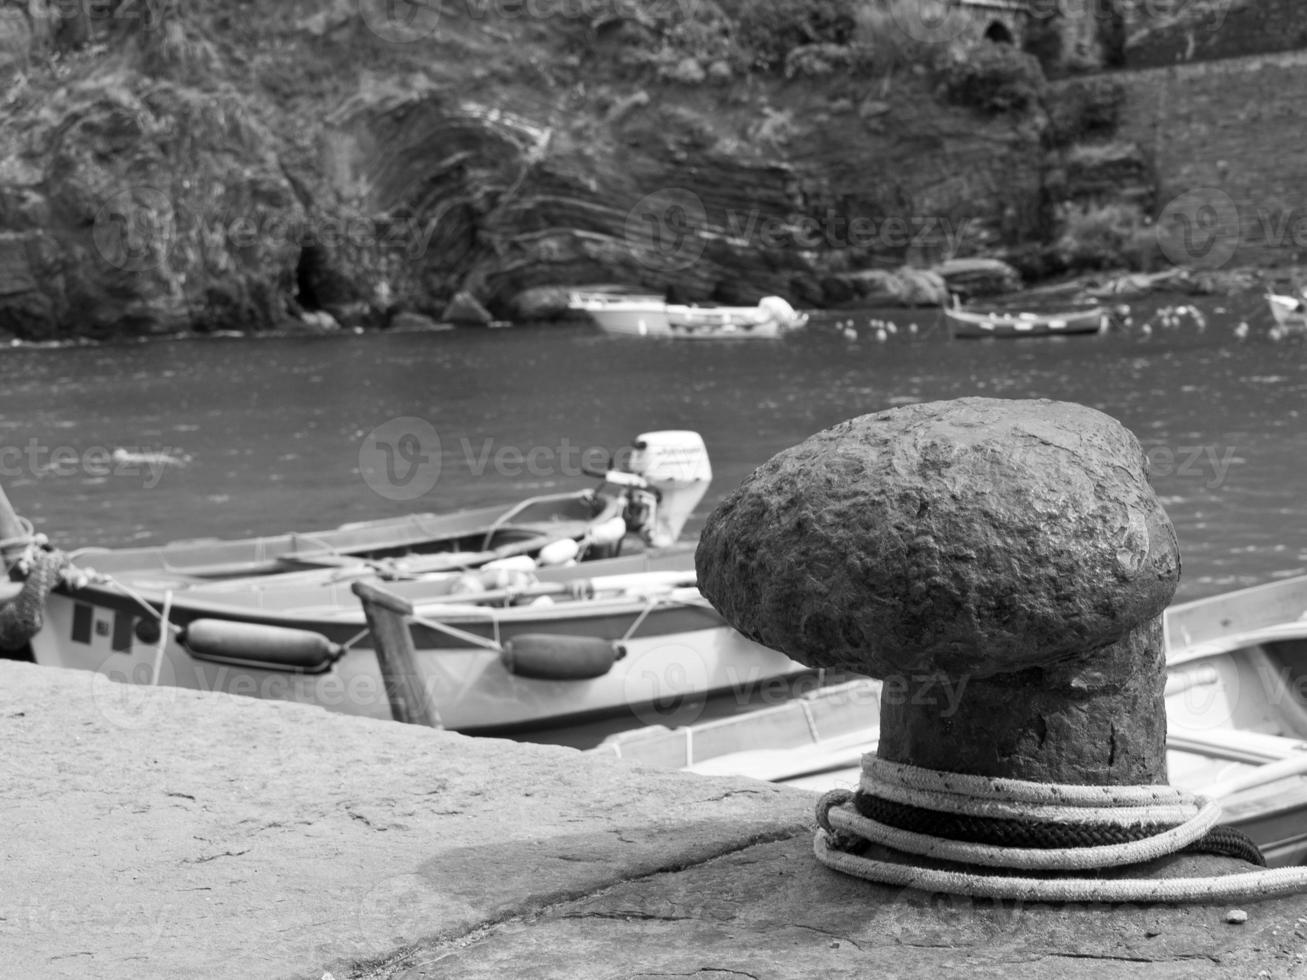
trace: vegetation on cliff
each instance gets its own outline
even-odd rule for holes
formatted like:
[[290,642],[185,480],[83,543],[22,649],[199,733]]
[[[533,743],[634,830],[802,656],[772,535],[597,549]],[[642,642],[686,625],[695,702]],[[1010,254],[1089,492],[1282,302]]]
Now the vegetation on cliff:
[[956,37],[948,44],[903,29],[906,1],[800,0],[635,3],[487,0],[408,8],[380,0],[259,4],[243,0],[194,0],[186,5],[107,0],[63,21],[53,3],[0,8],[0,84],[9,120],[0,153],[0,328],[26,338],[286,327],[310,313],[344,325],[384,325],[401,311],[439,317],[452,296],[469,293],[498,315],[516,316],[538,286],[608,281],[674,292],[687,299],[750,302],[770,292],[811,307],[859,300],[869,276],[955,257],[1005,255],[1036,275],[1085,261],[1065,239],[1058,184],[1077,139],[1110,137],[1113,94],[1109,86],[1053,105],[1039,60],[1011,46]]

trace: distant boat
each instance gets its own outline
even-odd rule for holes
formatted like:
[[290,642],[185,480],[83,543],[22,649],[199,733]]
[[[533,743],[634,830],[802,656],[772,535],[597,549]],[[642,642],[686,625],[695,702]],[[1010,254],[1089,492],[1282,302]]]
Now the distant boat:
[[795,311],[789,304],[779,297],[769,296],[762,299],[756,307],[670,306],[667,315],[672,335],[682,339],[777,339],[806,324],[808,316]]
[[1307,332],[1307,301],[1297,296],[1277,294],[1268,294],[1268,299],[1272,315],[1277,325],[1287,332],[1302,333]]
[[796,312],[783,298],[772,296],[765,297],[755,306],[703,306],[684,304],[668,304],[658,296],[596,292],[577,292],[572,294],[568,308],[589,315],[605,333],[632,336],[659,336],[683,339],[775,339],[807,323],[807,315]]
[[668,318],[668,305],[661,297],[653,295],[623,294],[596,292],[577,292],[570,295],[569,309],[587,314],[605,333],[635,336],[671,336],[671,330]]
[[1107,323],[1107,311],[1101,306],[1084,309],[1042,313],[1030,312],[968,311],[955,307],[943,310],[952,336],[958,338],[1008,338],[1098,333]]

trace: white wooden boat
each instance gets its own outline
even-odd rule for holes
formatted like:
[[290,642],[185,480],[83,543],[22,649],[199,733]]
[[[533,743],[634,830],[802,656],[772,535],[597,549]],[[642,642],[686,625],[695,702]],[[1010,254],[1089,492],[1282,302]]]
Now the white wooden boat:
[[[311,703],[346,713],[391,718],[391,705],[364,611],[352,588],[358,582],[380,583],[416,612],[411,628],[420,686],[444,726],[466,732],[505,733],[564,726],[589,717],[626,715],[624,728],[640,724],[646,706],[728,690],[804,671],[798,663],[743,639],[698,595],[691,547],[673,544],[712,477],[705,449],[696,432],[656,432],[637,437],[626,471],[607,473],[607,482],[629,481],[628,517],[645,529],[645,553],[590,561],[545,560],[558,543],[574,557],[579,549],[569,536],[541,549],[484,562],[487,548],[359,562],[367,535],[348,539],[359,547],[342,557],[318,545],[311,556],[282,547],[263,555],[247,544],[204,564],[176,560],[179,549],[136,549],[82,557],[97,573],[88,584],[59,586],[46,600],[45,624],[29,643],[37,664],[89,670],[111,681],[165,685]],[[516,527],[532,507],[519,504],[493,530],[494,535]],[[232,575],[237,564],[252,574]]]
[[[71,553],[74,560],[124,581],[140,579],[157,588],[182,588],[212,580],[283,574],[317,568],[338,570],[338,576],[375,574],[389,579],[466,569],[517,556],[544,557],[545,565],[564,560],[612,557],[620,553],[622,540],[631,533],[653,545],[674,543],[684,523],[711,481],[711,467],[702,438],[695,432],[663,431],[638,435],[626,452],[623,468],[586,473],[600,480],[597,488],[531,497],[507,507],[491,506],[442,514],[423,513],[352,523],[335,528],[238,539],[204,539],[130,548],[83,548]],[[577,548],[559,547],[570,540]]]
[[570,310],[586,313],[605,333],[632,336],[671,336],[671,330],[667,315],[668,307],[662,297],[649,295],[616,294],[593,292],[572,293],[569,305]]
[[1298,296],[1268,293],[1268,300],[1273,318],[1276,324],[1282,331],[1290,333],[1307,333],[1307,301]]
[[[1307,863],[1307,575],[1170,607],[1165,616],[1167,651],[1168,770],[1171,784],[1220,800],[1226,822],[1244,830],[1259,844],[1272,866]],[[862,678],[743,715],[675,729],[653,727],[612,736],[595,750],[647,764],[711,774],[743,775],[818,790],[857,786],[861,755],[874,750],[878,737],[880,682]]]
[[1097,333],[1106,326],[1108,314],[1102,306],[1093,308],[1042,313],[1030,312],[972,311],[955,308],[944,308],[944,315],[954,338],[1015,338]]
[[779,297],[765,297],[755,306],[704,306],[666,303],[656,296],[577,292],[572,294],[570,309],[588,314],[606,334],[669,337],[698,340],[743,339],[776,339],[806,323],[808,316],[796,312],[788,303]]
[[[414,608],[417,618],[411,626],[421,688],[444,727],[472,733],[502,734],[563,726],[592,717],[626,714],[625,728],[640,724],[647,706],[739,688],[804,670],[799,665],[738,635],[698,594],[690,549],[673,550],[532,571],[504,568],[432,575],[384,584],[386,589]],[[137,578],[126,593],[106,584],[50,598],[45,625],[31,643],[37,663],[91,670],[112,681],[167,685],[315,704],[341,712],[389,719],[391,707],[363,610],[351,587],[358,579],[332,581],[329,573],[317,572],[205,583],[174,591],[155,588]]]
[[795,311],[788,303],[778,297],[764,297],[756,307],[668,306],[668,320],[671,334],[677,338],[691,340],[754,339],[778,339],[806,324],[808,316]]

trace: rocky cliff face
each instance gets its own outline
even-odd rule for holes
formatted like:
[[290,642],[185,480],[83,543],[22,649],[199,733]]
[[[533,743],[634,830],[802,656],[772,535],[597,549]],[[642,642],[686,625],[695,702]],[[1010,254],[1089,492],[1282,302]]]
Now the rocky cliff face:
[[[748,301],[775,292],[802,306],[857,301],[868,271],[981,254],[1047,235],[1048,116],[1037,78],[1018,52],[982,52],[998,69],[957,54],[933,66],[895,64],[890,49],[852,42],[845,22],[804,16],[777,63],[772,28],[723,2],[686,19],[632,4],[470,2],[420,8],[376,0],[258,4],[236,0],[194,0],[185,6],[112,0],[70,22],[37,0],[0,9],[0,83],[7,120],[0,148],[0,328],[26,338],[282,327],[320,309],[344,325],[381,325],[402,310],[438,317],[453,294],[466,290],[498,315],[515,315],[534,287],[607,281],[703,300]],[[786,2],[775,16],[839,5]]]

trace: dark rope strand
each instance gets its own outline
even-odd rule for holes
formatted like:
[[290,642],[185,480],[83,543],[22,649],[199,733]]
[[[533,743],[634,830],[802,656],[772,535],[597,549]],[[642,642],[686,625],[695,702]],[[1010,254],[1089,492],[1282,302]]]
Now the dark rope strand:
[[983,817],[943,812],[896,802],[858,792],[854,798],[855,807],[863,816],[894,828],[952,840],[993,846],[1050,849],[1113,845],[1146,839],[1171,828],[1168,824],[1142,824],[1131,826],[1108,824],[1082,824],[1072,825],[1007,818]]
[[1205,836],[1181,849],[1179,853],[1205,854],[1232,858],[1262,867],[1267,867],[1266,859],[1258,846],[1247,834],[1235,827],[1228,825],[1219,825],[1212,828]]

